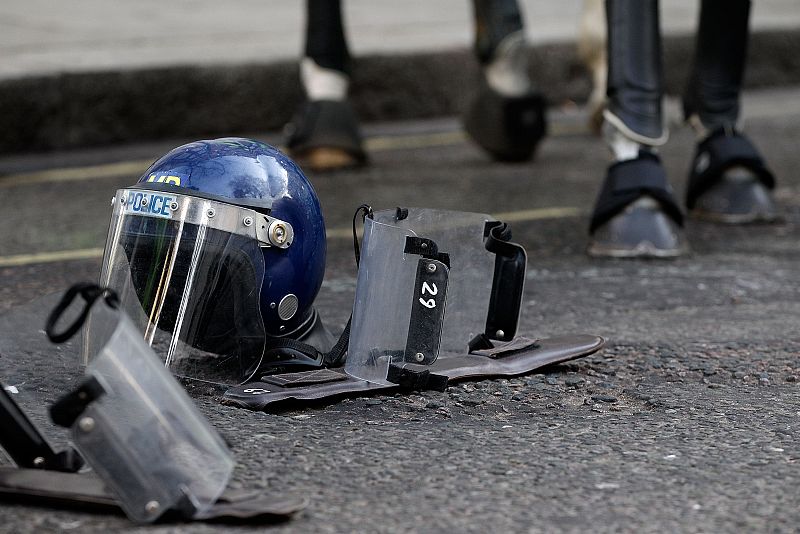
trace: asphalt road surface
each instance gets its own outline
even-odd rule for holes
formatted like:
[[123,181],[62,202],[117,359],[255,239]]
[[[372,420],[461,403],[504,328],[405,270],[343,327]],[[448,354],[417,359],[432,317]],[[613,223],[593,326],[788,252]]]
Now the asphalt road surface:
[[[328,269],[317,307],[334,331],[342,328],[349,314],[356,277],[348,225],[355,207],[365,201],[377,208],[410,205],[488,212],[513,222],[514,237],[528,249],[529,263],[521,332],[540,337],[575,332],[606,336],[609,346],[596,355],[519,378],[461,383],[443,392],[380,395],[270,414],[250,412],[220,405],[212,398],[197,399],[202,410],[230,442],[238,461],[233,486],[307,497],[311,506],[291,521],[272,527],[273,532],[391,532],[624,531],[647,532],[796,531],[800,522],[800,310],[800,89],[790,88],[746,95],[747,129],[777,174],[782,220],[779,224],[731,227],[688,220],[687,229],[693,254],[673,261],[596,261],[584,256],[589,212],[608,158],[602,142],[583,132],[581,118],[563,110],[555,114],[552,135],[543,143],[534,162],[521,165],[494,164],[464,139],[453,120],[368,127],[372,164],[366,169],[311,176],[324,206],[330,238]],[[150,160],[171,148],[168,143],[36,156],[5,157],[0,162],[0,247],[0,309],[11,312],[30,299],[97,276],[113,191],[134,181]],[[55,531],[97,532],[138,530],[125,517],[0,504],[0,532]],[[669,176],[680,193],[693,150],[693,136],[684,128],[676,128],[662,154]],[[222,527],[204,524],[148,526],[147,532],[208,532]]]

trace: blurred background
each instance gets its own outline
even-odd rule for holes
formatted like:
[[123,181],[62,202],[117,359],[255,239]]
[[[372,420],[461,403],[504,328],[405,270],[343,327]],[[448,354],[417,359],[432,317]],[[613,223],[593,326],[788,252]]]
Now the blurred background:
[[[276,130],[286,123],[302,96],[295,63],[302,53],[305,3],[298,0],[196,0],[156,1],[88,0],[61,2],[42,0],[5,0],[0,6],[0,152],[15,153],[133,141]],[[468,0],[408,0],[403,2],[348,0],[344,2],[345,25],[355,62],[351,97],[363,122],[456,115],[461,112],[477,77],[477,65],[472,53],[472,9]],[[535,80],[553,105],[586,100],[590,90],[589,77],[577,57],[575,42],[584,0],[541,1],[522,0]],[[764,0],[753,3],[752,24],[753,32],[747,78],[749,87],[797,83],[800,79],[800,6],[796,0]],[[668,91],[675,92],[683,85],[698,9],[698,0],[670,0],[661,3]]]

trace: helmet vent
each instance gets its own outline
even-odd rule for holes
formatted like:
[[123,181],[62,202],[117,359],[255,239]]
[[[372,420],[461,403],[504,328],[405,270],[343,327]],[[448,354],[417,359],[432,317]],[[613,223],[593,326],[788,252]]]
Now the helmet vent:
[[289,320],[296,314],[299,305],[297,296],[293,294],[289,294],[282,298],[278,306],[278,315],[281,320]]

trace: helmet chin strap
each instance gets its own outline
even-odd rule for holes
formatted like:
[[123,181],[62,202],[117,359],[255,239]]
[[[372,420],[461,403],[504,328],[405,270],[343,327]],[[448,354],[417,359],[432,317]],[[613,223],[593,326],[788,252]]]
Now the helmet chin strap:
[[[339,338],[329,352],[323,352],[309,343],[289,338],[269,338],[265,344],[265,355],[270,354],[274,356],[267,365],[262,365],[262,369],[296,369],[300,367],[308,369],[316,369],[341,366],[344,362],[349,342],[350,318]],[[259,371],[254,376],[259,378],[264,373]]]

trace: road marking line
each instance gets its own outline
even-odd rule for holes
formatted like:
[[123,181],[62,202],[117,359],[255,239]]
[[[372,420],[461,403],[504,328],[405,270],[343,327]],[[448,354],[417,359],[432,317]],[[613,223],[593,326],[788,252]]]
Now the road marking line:
[[[80,249],[5,256],[0,256],[0,268],[22,266],[40,263],[50,263],[64,261],[102,258],[105,249],[99,248],[91,248],[87,249]],[[550,208],[542,208],[496,213],[496,219],[506,222],[517,222],[558,219],[577,217],[584,213],[581,209],[574,207],[554,207]],[[327,229],[326,235],[329,240],[340,239],[348,239],[352,237],[352,227],[347,227]]]
[[92,248],[88,249],[83,249],[25,254],[0,257],[0,267],[22,266],[39,263],[50,263],[54,262],[84,259],[93,259],[102,257],[104,250],[101,248]]
[[[61,168],[0,176],[0,188],[5,188],[23,185],[79,181],[130,176],[132,178],[137,177],[154,162],[153,158],[134,160],[105,164]],[[376,152],[407,149],[413,149],[437,146],[451,146],[466,142],[467,136],[462,130],[417,134],[378,136],[365,139],[365,147],[368,152]],[[588,132],[584,125],[557,124],[549,125],[550,137]]]
[[453,131],[449,132],[444,132],[424,134],[413,134],[367,138],[365,141],[365,149],[369,152],[376,152],[403,149],[407,149],[422,148],[432,146],[448,146],[462,143],[466,141],[466,134],[462,131]]
[[52,169],[36,172],[12,174],[0,177],[0,188],[41,183],[80,181],[104,178],[112,178],[128,176],[136,177],[153,162],[153,158],[145,160],[135,160],[108,164]]
[[498,213],[494,214],[497,220],[505,222],[515,222],[570,218],[582,216],[583,212],[580,208],[574,207],[553,207],[551,208],[540,208],[525,210]]

